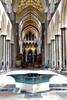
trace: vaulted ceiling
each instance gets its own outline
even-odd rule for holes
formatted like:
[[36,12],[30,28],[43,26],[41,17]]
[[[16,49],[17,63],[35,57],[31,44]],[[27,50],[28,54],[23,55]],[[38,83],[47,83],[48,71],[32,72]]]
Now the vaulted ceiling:
[[61,0],[1,0],[4,6],[5,10],[13,23],[13,21],[17,23],[19,23],[14,25],[19,25],[18,31],[20,35],[21,38],[21,34],[23,34],[23,38],[25,34],[30,31],[36,35],[36,37],[40,36],[40,38],[44,29],[46,29],[48,28],[44,26],[47,26],[46,23],[50,24],[49,23],[54,13],[55,12],[58,5],[60,1]]
[[23,16],[24,16],[28,13],[31,14],[32,13],[36,16],[41,20],[44,20],[44,16],[45,18],[44,13],[45,8],[44,10],[45,7],[43,7],[47,4],[43,4],[45,5],[43,6],[42,0],[17,0],[16,5],[16,17],[17,21],[21,20]]
[[[17,23],[20,23],[18,24],[23,23],[21,24],[22,28],[22,31],[24,29],[25,30],[26,29],[27,31],[27,27],[30,31],[30,26],[34,27],[36,29],[40,32],[41,29],[40,28],[42,28],[40,24],[40,26],[39,28],[39,24],[36,24],[40,22],[41,23],[43,22],[44,24],[46,19],[46,16],[49,21],[53,12],[54,10],[55,12],[55,4],[60,0],[57,0],[57,2],[53,1],[55,0],[50,1],[52,0],[15,0],[16,4],[15,2],[16,6],[16,19]],[[38,19],[38,21],[35,20]],[[31,28],[32,30],[34,29],[32,28]]]
[[[19,22],[25,17],[29,15],[31,16],[32,13],[35,17],[37,17],[41,22],[45,22],[45,18],[46,16],[48,21],[49,19],[50,21],[51,17],[55,11],[58,5],[58,3],[62,0],[1,0],[3,3],[6,11],[10,14],[12,12],[10,11],[15,12],[16,12],[16,21]],[[13,20],[13,17],[11,17],[9,18]]]
[[46,0],[16,0],[16,20],[18,24],[19,22],[20,26],[23,26],[21,27],[20,27],[21,33],[24,34],[28,32],[29,31],[30,31],[36,34],[41,33],[41,27],[42,29],[41,24],[44,20],[45,22],[45,12],[47,5],[46,4]]

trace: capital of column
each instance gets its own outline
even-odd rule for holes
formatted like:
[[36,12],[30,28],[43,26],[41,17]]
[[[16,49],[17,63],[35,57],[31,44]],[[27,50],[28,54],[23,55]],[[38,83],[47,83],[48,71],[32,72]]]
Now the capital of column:
[[64,28],[61,28],[61,35],[65,34],[65,32],[67,28],[66,27],[62,27]]
[[14,45],[14,43],[10,41],[11,44]]
[[1,36],[6,37],[7,35],[7,33],[3,32],[2,31]]
[[55,41],[55,38],[52,38],[51,41]]
[[60,35],[61,34],[56,34],[55,37],[59,37]]
[[0,30],[1,32],[1,28],[0,26]]
[[48,45],[51,45],[51,43],[48,43]]
[[64,31],[67,29],[66,27],[64,27],[62,28],[60,29]]
[[9,41],[11,40],[10,37],[6,37],[6,40]]

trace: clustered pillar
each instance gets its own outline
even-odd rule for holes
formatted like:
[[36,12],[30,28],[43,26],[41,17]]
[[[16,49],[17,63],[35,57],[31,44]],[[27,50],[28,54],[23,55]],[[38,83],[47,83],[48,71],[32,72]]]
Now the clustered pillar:
[[50,43],[48,43],[48,57],[49,67],[56,70],[67,70],[67,39],[66,41],[67,33],[66,35],[67,29],[65,27],[63,28],[61,28],[61,34],[57,34],[55,35],[55,39],[52,39]]
[[5,70],[6,68],[6,48],[5,50],[6,46],[6,35],[1,35],[2,39],[2,70]]
[[2,41],[2,68],[1,69],[2,71],[9,70],[11,65],[11,45],[10,40],[5,36],[7,35],[1,35]]

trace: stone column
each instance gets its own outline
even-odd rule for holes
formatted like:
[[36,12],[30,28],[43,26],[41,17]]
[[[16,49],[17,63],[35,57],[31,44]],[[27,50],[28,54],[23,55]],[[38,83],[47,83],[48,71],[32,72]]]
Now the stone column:
[[61,54],[60,49],[61,49],[60,44],[60,35],[58,34],[56,35],[55,36],[55,45],[56,57],[56,70],[59,70],[61,66],[61,61],[60,56],[61,58],[60,52]]
[[56,54],[55,49],[55,39],[52,39],[51,42],[51,50],[52,54],[51,52],[52,56],[52,60],[51,58],[52,62],[51,60],[52,64],[52,69],[55,69],[56,65],[55,52]]
[[2,34],[1,36],[2,38],[2,71],[6,70],[6,35]]
[[67,27],[66,29],[66,33],[65,31],[66,37],[66,71],[67,69]]
[[[44,36],[44,48],[43,50],[44,52],[43,55],[44,55],[44,59],[43,60],[45,60],[43,61],[45,66],[47,66],[48,63],[48,43],[47,43],[47,34],[45,34],[45,36]],[[45,62],[44,61],[45,61]]]
[[51,64],[52,59],[51,52],[51,43],[49,43],[48,46],[48,63],[50,68],[52,68],[52,62]]
[[20,43],[20,54],[22,54],[22,40]]
[[66,31],[66,28],[64,27],[65,28],[61,28],[61,45],[62,49],[61,47],[62,53],[62,70],[66,70],[66,60],[67,62],[66,57],[66,33],[65,35]]
[[50,43],[48,43],[48,65],[50,68]]
[[9,56],[10,54],[9,58],[10,62],[9,61],[10,67],[11,68],[12,67],[11,64],[11,40],[10,42],[9,49],[10,47],[9,52]]
[[29,62],[28,61],[28,52],[26,52],[26,53],[25,57],[26,55],[25,59],[25,63]]
[[2,68],[2,37],[0,35],[0,71]]
[[14,63],[14,43],[11,43],[11,66],[13,69]]
[[33,65],[34,63],[34,55],[35,55],[33,51]]
[[10,59],[11,61],[10,56],[11,56],[10,53],[10,48],[11,50],[10,43],[10,39],[8,38],[6,38],[6,43],[7,49],[6,50],[7,54],[6,61],[7,66],[7,70],[9,70],[10,66]]

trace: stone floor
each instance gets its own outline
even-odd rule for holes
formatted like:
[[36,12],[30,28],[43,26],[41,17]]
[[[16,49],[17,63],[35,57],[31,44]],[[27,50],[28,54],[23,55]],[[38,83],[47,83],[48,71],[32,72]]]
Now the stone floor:
[[19,94],[5,93],[0,93],[0,100],[67,100],[67,91],[51,91],[49,92],[42,93],[34,94]]

